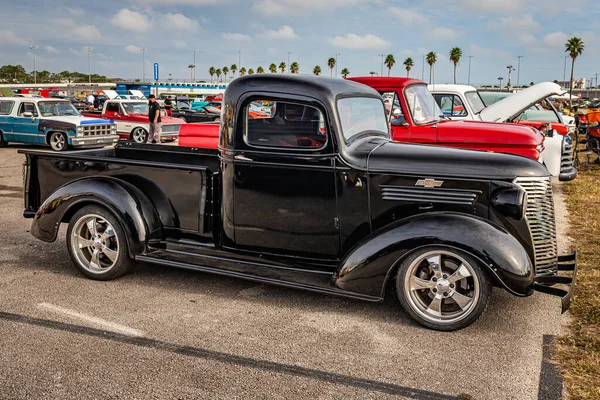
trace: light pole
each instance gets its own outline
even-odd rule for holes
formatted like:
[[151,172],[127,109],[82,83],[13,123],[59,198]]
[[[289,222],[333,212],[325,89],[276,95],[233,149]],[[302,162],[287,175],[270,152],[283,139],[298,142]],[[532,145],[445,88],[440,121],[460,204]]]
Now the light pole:
[[145,77],[145,53],[147,50],[147,48],[141,48],[143,63],[143,73],[142,82],[145,82],[146,78]]
[[89,83],[91,86],[91,52],[93,49],[94,48],[90,46],[86,46],[85,49],[88,53],[88,71]]
[[289,52],[287,53],[288,55],[288,65],[287,63],[288,72],[291,73],[290,57],[292,53],[293,52]]
[[517,76],[517,87],[521,86],[520,85],[520,63],[523,56],[519,56],[517,57],[518,59]]
[[563,82],[566,82],[566,68],[567,60],[568,56],[564,56],[561,58],[564,58],[564,63],[563,78]]
[[498,78],[499,82],[500,91],[502,91],[502,83],[503,77],[500,77]]
[[193,63],[194,67],[193,71],[193,81],[195,81],[195,75],[196,59],[196,52],[200,50],[197,49],[193,49]]
[[508,67],[507,65],[508,73],[507,89],[510,93],[511,83],[511,74],[513,69],[514,69],[512,65],[509,65]]
[[337,79],[338,73],[338,56],[341,54],[337,53],[335,55],[334,53],[335,59],[335,76]]
[[383,72],[384,60],[385,55],[383,54],[379,54],[377,55],[381,57],[381,71],[380,76],[383,76]]
[[469,55],[468,57],[469,61],[468,72],[468,85],[470,85],[471,69],[471,59],[475,56]]
[[37,80],[36,63],[36,53],[35,53],[39,46],[33,45],[29,47],[32,50],[33,54],[33,60],[34,78],[34,84],[37,84]]

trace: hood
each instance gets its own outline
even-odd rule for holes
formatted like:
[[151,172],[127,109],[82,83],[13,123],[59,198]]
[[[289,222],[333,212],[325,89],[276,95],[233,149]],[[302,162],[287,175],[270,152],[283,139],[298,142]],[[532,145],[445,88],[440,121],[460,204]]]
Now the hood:
[[552,82],[543,82],[511,95],[504,99],[495,103],[481,111],[479,116],[482,121],[493,122],[505,122],[514,119],[531,106],[548,97],[565,93],[565,90],[558,85]]
[[76,125],[104,124],[114,123],[114,121],[110,120],[94,118],[87,117],[81,116],[56,116],[52,117],[44,117],[43,119],[48,121],[52,121],[68,123]]
[[413,176],[426,177],[432,176],[439,177],[480,179],[491,180],[512,180],[517,177],[544,177],[549,175],[545,167],[540,163],[525,157],[500,153],[457,149],[437,146],[408,144],[389,141],[372,150],[368,158],[367,167],[370,173],[399,173]]
[[[161,122],[163,125],[166,124],[182,124],[186,122],[180,118],[176,118],[167,116],[161,116]],[[130,117],[131,119],[135,118],[139,119],[143,121],[148,122],[148,113],[128,113],[128,114],[124,116],[123,120],[127,121]]]
[[543,135],[539,131],[528,126],[508,123],[495,123],[467,120],[462,121],[441,121],[437,123],[438,130],[437,139],[438,143],[479,143],[488,145],[503,144],[513,144],[521,146],[530,146],[535,147],[544,141]]

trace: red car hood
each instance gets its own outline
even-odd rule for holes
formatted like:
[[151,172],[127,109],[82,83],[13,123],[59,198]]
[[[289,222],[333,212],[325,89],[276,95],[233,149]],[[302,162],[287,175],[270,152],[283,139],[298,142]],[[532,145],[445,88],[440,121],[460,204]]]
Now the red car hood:
[[441,121],[437,123],[438,130],[437,141],[444,143],[470,143],[493,144],[512,144],[522,146],[531,146],[535,147],[544,141],[544,136],[536,129],[528,126],[505,123],[492,123],[466,120],[464,121]]
[[[122,117],[123,120],[127,120],[140,121],[148,122],[148,115],[149,114],[146,113],[142,114],[129,114],[125,116]],[[166,124],[182,124],[186,122],[183,119],[166,116],[161,116],[161,120],[163,125]]]

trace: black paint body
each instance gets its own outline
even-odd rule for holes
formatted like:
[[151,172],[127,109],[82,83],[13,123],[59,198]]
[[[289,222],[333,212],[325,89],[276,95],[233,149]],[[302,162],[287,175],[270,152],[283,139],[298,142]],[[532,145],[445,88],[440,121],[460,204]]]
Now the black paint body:
[[[342,139],[336,105],[339,96],[361,96],[381,99],[377,92],[361,84],[337,79],[264,75],[236,79],[229,85],[225,97],[219,151],[201,149],[120,143],[115,148],[57,154],[27,150],[26,215],[35,215],[31,233],[44,241],[54,241],[60,222],[67,222],[80,206],[91,203],[103,204],[117,215],[128,235],[130,254],[138,260],[234,276],[373,301],[380,301],[399,261],[413,250],[432,244],[459,248],[477,258],[498,285],[521,297],[531,294],[534,288],[534,254],[527,222],[505,204],[513,197],[498,192],[519,190],[512,182],[517,177],[540,177],[549,175],[540,163],[521,157],[432,146],[394,143],[381,135],[365,135],[348,144]],[[245,143],[245,107],[256,98],[291,101],[319,108],[325,117],[328,140],[324,149],[308,150],[255,148]],[[423,178],[443,181],[442,186],[429,188],[416,185]],[[492,198],[503,204],[494,209]]]

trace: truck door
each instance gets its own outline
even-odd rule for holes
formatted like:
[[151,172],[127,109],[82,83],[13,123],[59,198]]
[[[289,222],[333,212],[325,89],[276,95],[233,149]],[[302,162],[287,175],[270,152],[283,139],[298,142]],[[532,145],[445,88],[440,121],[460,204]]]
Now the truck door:
[[12,132],[13,132],[14,118],[12,115],[12,112],[16,101],[8,100],[0,100],[0,130],[3,136],[6,141],[14,140]]
[[13,140],[22,143],[38,143],[45,144],[45,136],[44,132],[39,132],[38,128],[39,124],[39,115],[35,102],[21,102],[13,121]]
[[[233,200],[235,247],[242,249],[304,257],[336,258],[340,248],[338,227],[333,145],[325,121],[324,110],[309,99],[292,101],[268,97],[250,97],[242,106],[243,121],[239,119],[236,131],[234,158],[234,174],[235,178]],[[273,112],[263,115],[249,114],[250,104],[268,105]]]

